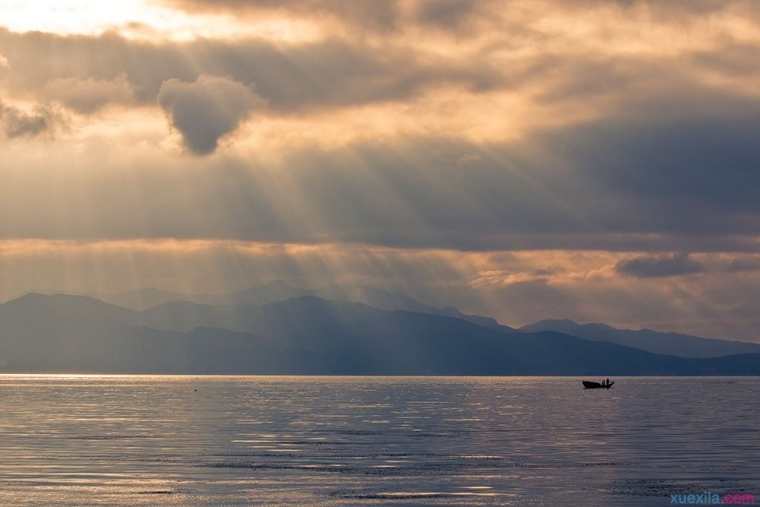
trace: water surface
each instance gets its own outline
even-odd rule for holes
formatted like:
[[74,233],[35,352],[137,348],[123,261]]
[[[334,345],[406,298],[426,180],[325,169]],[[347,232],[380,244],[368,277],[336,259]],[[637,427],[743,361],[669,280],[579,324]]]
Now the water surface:
[[0,505],[245,505],[258,503],[284,505],[356,505],[386,503],[401,505],[670,505],[670,494],[709,491],[721,494],[737,492],[760,494],[760,378],[621,378],[611,391],[584,391],[576,378],[229,377],[0,375]]

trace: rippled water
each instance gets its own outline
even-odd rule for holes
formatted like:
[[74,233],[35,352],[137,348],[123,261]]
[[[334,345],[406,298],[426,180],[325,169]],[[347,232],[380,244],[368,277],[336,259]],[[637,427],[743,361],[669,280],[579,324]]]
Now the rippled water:
[[670,494],[703,491],[760,493],[760,379],[621,378],[611,391],[583,391],[575,378],[388,378],[85,376],[4,376],[0,377],[0,505],[81,504],[125,505],[367,504],[391,502],[406,505],[670,505]]

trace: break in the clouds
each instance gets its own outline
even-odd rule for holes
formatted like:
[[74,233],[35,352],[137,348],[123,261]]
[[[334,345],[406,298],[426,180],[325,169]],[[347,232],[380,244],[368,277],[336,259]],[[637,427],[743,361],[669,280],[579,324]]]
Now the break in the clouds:
[[[193,278],[194,289],[253,284],[261,277],[327,281],[334,276],[349,284],[391,285],[421,298],[493,315],[515,325],[542,317],[563,317],[718,334],[752,337],[760,310],[752,297],[760,248],[760,152],[756,138],[760,129],[760,9],[755,1],[531,0],[516,2],[441,0],[356,1],[310,0],[269,1],[135,0],[91,13],[71,4],[66,22],[0,3],[0,200],[5,217],[0,226],[0,267],[10,274],[12,261],[26,274],[0,291],[18,293],[37,267],[61,287],[66,273],[115,272],[119,262],[140,257],[128,273],[141,285],[180,289],[179,279]],[[115,290],[131,283],[116,276],[102,282]],[[198,261],[198,243],[215,252]],[[228,244],[241,245],[246,254],[229,255]],[[118,256],[93,245],[118,245]],[[22,260],[13,245],[27,241]]]

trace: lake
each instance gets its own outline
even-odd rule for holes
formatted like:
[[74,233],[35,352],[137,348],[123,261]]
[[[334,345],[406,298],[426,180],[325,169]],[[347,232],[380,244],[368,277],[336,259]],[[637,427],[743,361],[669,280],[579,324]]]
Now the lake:
[[585,505],[671,505],[671,494],[760,494],[760,378],[617,378],[614,389],[583,391],[577,378],[244,377],[0,375],[0,505],[313,505]]

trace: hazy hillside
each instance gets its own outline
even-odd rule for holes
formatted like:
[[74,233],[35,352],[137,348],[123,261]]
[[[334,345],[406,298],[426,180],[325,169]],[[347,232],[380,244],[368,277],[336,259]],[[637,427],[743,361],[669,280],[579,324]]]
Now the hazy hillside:
[[[505,375],[637,375],[760,374],[760,355],[731,356],[718,359],[683,359],[612,344],[586,340],[559,333],[545,332],[532,334],[482,326],[457,318],[416,312],[382,310],[356,303],[334,302],[315,297],[302,297],[270,304],[221,307],[184,303],[170,304],[144,312],[131,311],[93,299],[74,296],[50,296],[30,295],[0,306],[0,363],[3,371],[170,372],[205,373],[422,374]],[[231,324],[246,332],[220,328]]]
[[[140,311],[166,305],[170,303],[179,311],[180,303],[194,303],[198,305],[221,306],[262,305],[300,297],[313,296],[329,300],[361,303],[383,310],[402,310],[451,316],[489,327],[497,327],[501,325],[491,317],[466,314],[453,307],[441,308],[426,304],[404,294],[371,287],[351,287],[327,286],[312,290],[295,286],[283,281],[274,281],[269,283],[236,292],[213,294],[182,294],[154,289],[145,289],[116,294],[111,294],[100,297],[105,301],[131,309]],[[196,319],[190,317],[183,317],[189,324]],[[172,312],[167,307],[157,312]]]
[[701,358],[714,357],[748,353],[760,353],[760,344],[698,337],[674,333],[660,332],[647,329],[639,330],[631,330],[617,329],[604,324],[580,324],[570,320],[544,320],[520,328],[520,331],[529,332],[556,331],[592,340],[613,343],[641,349],[656,353],[686,357]]

